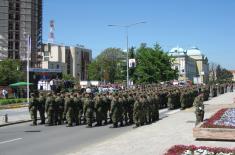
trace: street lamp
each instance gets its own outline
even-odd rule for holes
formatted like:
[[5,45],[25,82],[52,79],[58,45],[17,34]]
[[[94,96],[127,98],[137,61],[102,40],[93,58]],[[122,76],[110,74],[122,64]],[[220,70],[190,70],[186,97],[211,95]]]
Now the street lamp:
[[126,59],[127,69],[126,67],[127,73],[126,78],[127,84],[127,88],[129,88],[129,62],[128,64],[129,60],[128,55],[129,51],[129,47],[128,36],[128,29],[133,26],[140,24],[144,24],[148,22],[144,21],[141,21],[143,22],[139,22],[126,25],[107,25],[110,27],[120,27],[125,28],[126,32],[126,40],[127,50]]
[[30,97],[29,92],[29,58],[31,51],[31,36],[27,34],[26,33],[24,30],[24,37],[26,41],[27,45],[26,55],[27,67],[26,69],[27,73],[27,103],[29,103],[29,95]]

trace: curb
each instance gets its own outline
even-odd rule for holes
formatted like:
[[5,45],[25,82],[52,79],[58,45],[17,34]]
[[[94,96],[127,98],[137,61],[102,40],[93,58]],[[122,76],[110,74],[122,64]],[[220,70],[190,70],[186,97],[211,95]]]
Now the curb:
[[18,121],[9,123],[0,124],[0,127],[8,126],[11,125],[24,123],[33,121],[31,120],[20,120],[22,121]]
[[28,105],[24,105],[20,104],[22,105],[10,105],[0,106],[0,110],[9,109],[14,109],[19,108],[28,107]]

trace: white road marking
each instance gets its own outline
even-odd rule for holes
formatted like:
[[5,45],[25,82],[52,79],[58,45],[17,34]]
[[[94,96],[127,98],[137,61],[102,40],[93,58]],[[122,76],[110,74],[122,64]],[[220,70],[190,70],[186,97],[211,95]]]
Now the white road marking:
[[14,139],[6,141],[0,142],[0,144],[3,144],[15,141],[23,139],[21,138],[17,138],[15,139]]

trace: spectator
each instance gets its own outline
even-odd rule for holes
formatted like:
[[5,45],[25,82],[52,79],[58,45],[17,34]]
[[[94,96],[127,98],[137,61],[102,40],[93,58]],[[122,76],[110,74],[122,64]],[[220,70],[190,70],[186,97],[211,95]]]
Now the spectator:
[[4,88],[3,87],[2,94],[4,98],[8,98],[8,91]]

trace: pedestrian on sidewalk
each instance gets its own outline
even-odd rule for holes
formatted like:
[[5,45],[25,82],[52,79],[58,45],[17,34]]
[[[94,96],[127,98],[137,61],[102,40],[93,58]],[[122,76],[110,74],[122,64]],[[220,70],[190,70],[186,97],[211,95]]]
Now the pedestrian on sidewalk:
[[194,105],[195,107],[196,121],[195,126],[196,126],[201,122],[203,122],[204,118],[204,107],[203,100],[204,102],[203,93],[201,93],[195,98],[193,106]]
[[8,91],[4,88],[3,87],[2,93],[3,97],[7,99],[8,97]]

